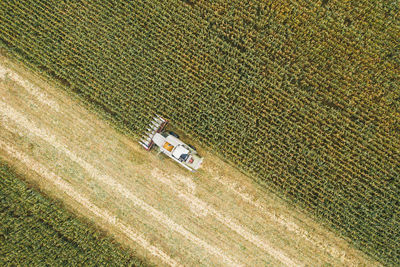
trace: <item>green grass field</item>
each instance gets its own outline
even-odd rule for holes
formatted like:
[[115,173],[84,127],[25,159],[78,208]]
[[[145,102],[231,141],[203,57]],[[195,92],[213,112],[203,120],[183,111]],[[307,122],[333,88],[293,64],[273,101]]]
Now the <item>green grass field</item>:
[[292,0],[263,3],[259,1],[171,1],[114,1],[112,5],[101,1],[5,1],[0,8],[0,43],[10,54],[58,81],[116,124],[124,132],[136,138],[146,126],[154,112],[164,115],[176,126],[209,149],[214,151],[293,204],[299,206],[352,242],[358,248],[385,264],[400,265],[400,126],[400,37],[399,1],[374,1],[364,0],[351,2]]
[[28,186],[23,182],[23,178],[5,163],[0,160],[0,263],[4,266],[110,266],[145,266],[145,262],[133,255],[131,251],[122,248],[114,241],[106,237],[93,227],[75,217],[63,207]]

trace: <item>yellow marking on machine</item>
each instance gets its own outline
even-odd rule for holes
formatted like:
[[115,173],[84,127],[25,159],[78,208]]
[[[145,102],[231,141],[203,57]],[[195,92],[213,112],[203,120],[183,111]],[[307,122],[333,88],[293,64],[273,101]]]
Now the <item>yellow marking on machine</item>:
[[171,152],[174,147],[174,146],[167,142],[165,142],[165,145],[164,143],[163,148],[170,152]]

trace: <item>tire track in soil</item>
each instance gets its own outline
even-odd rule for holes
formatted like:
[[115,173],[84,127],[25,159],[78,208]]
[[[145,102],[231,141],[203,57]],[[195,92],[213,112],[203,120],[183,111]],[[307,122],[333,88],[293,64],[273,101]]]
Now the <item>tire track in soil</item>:
[[58,103],[50,99],[47,94],[43,92],[40,88],[35,85],[24,79],[19,75],[13,71],[1,65],[0,66],[0,79],[7,80],[5,79],[10,79],[19,84],[29,93],[36,98],[42,103],[48,106],[58,112],[59,112],[59,107]]
[[222,213],[218,211],[202,200],[191,194],[188,194],[176,188],[174,184],[171,179],[165,177],[169,176],[164,173],[159,173],[162,171],[159,169],[154,169],[152,173],[153,177],[155,177],[162,183],[168,186],[171,190],[177,194],[177,196],[193,207],[194,211],[198,210],[200,216],[205,216],[209,214],[214,216],[217,220],[229,228],[261,249],[270,254],[282,263],[288,266],[303,266],[303,264],[298,263],[291,259],[281,251],[273,247],[270,243],[265,240],[263,240],[258,236],[252,233],[241,225],[240,225],[231,218],[222,214]]
[[[235,183],[231,183],[224,177],[218,175],[214,175],[214,179],[246,202],[258,209],[258,210],[272,219],[275,223],[279,224],[289,231],[307,241],[311,243],[316,247],[328,253],[332,256],[336,258],[340,258],[344,265],[349,266],[357,266],[357,263],[346,255],[346,253],[334,244],[329,240],[323,239],[322,241],[317,238],[315,233],[312,233],[302,228],[292,221],[283,215],[277,214],[274,212],[270,212],[265,205],[258,200],[254,200],[254,196],[248,193],[244,192],[247,189],[244,187],[240,187]],[[211,173],[216,171],[212,170],[209,170]]]
[[139,244],[154,256],[159,258],[164,263],[170,266],[182,266],[160,249],[152,245],[140,234],[130,227],[126,225],[114,215],[109,213],[107,210],[101,209],[75,190],[71,185],[39,163],[31,159],[27,156],[13,147],[0,140],[0,148],[4,149],[9,155],[26,165],[30,169],[34,171],[49,182],[62,191],[75,201],[95,215],[97,217],[106,223],[120,229],[123,234],[133,241]]
[[91,177],[105,184],[111,188],[117,193],[132,201],[134,205],[145,211],[157,220],[158,222],[172,230],[179,233],[184,236],[195,244],[198,245],[210,253],[222,259],[224,263],[230,266],[239,266],[243,265],[238,260],[234,260],[227,256],[219,249],[209,244],[169,218],[168,216],[149,205],[141,199],[137,197],[114,179],[107,175],[103,174],[90,164],[69,150],[63,145],[58,142],[56,137],[52,135],[43,129],[38,127],[13,108],[6,103],[4,98],[0,96],[0,113],[18,125],[18,127],[24,128],[34,135],[44,140],[60,151],[67,155],[71,160],[79,164],[83,168],[84,168]]

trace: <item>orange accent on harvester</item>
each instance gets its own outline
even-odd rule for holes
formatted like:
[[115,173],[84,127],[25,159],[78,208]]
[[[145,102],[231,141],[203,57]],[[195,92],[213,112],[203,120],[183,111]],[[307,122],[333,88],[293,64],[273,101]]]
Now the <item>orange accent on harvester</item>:
[[163,148],[170,152],[171,152],[174,146],[167,142],[165,142],[165,145],[164,143]]

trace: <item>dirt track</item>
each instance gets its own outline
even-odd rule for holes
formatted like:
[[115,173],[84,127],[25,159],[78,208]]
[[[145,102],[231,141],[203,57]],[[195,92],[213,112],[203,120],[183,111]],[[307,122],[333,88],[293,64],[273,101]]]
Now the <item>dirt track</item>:
[[251,182],[250,178],[244,176],[214,156],[204,152],[205,160],[202,170],[194,174],[188,172],[169,160],[153,153],[147,153],[134,141],[118,133],[95,115],[89,112],[77,101],[22,67],[0,56],[0,154],[52,196],[63,200],[67,206],[79,214],[89,217],[102,228],[116,236],[120,241],[134,248],[154,263],[164,265],[197,265],[300,266],[305,265],[320,266],[327,263],[337,266],[362,266],[377,265],[355,250],[349,247],[345,241],[338,238],[297,211],[290,208],[271,194],[263,191]]

